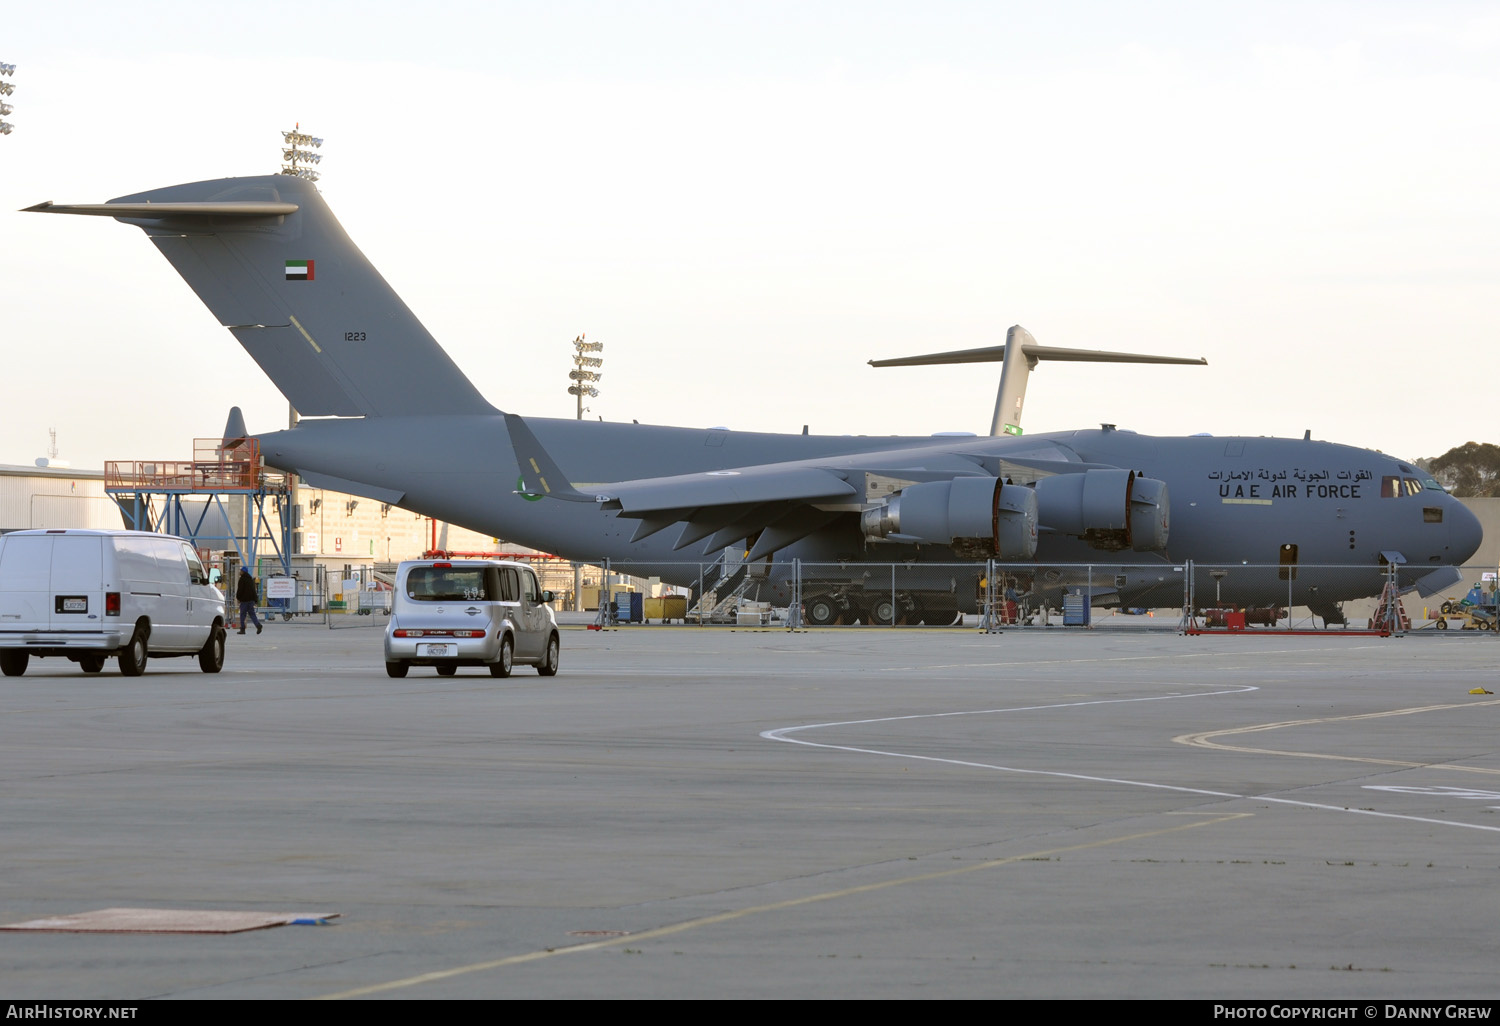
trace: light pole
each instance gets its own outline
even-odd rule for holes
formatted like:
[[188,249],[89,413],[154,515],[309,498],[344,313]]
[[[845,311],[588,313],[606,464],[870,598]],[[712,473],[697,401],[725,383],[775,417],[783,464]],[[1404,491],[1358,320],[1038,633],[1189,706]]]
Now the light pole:
[[318,172],[302,165],[317,164],[321,162],[321,154],[311,152],[305,147],[321,148],[323,139],[300,132],[300,123],[296,123],[294,130],[281,132],[283,138],[282,159],[287,162],[281,166],[281,173],[305,179],[311,182],[317,182],[321,176]]
[[574,369],[569,372],[569,377],[574,383],[568,387],[568,393],[577,397],[577,419],[581,420],[584,411],[583,400],[584,396],[597,397],[599,392],[593,383],[601,379],[603,374],[596,369],[602,366],[602,357],[589,356],[584,354],[603,352],[603,342],[585,342],[585,335],[581,334],[572,342],[575,348]]
[[[0,95],[9,96],[14,92],[14,84],[7,81],[0,81]],[[0,76],[9,77],[14,74],[16,66],[12,64],[0,63]],[[14,109],[11,104],[0,101],[0,117],[10,115]],[[0,134],[7,135],[11,134],[14,126],[0,119]]]
[[[301,133],[299,121],[291,131],[282,131],[283,143],[281,174],[298,177],[313,183],[320,179],[320,173],[307,167],[297,165],[320,164],[322,154],[312,152],[305,147],[320,149],[324,139]],[[298,505],[298,475],[290,474],[288,482],[288,502],[292,517],[295,522]],[[289,401],[288,408],[288,429],[295,429],[300,416]],[[293,527],[300,527],[300,523],[293,522]]]

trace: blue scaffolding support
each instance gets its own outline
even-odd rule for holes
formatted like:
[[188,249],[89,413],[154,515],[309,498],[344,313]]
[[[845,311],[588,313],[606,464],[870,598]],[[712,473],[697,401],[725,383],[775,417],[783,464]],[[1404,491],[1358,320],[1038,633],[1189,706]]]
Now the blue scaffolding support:
[[[265,472],[255,439],[197,439],[193,461],[106,463],[105,492],[119,508],[127,528],[185,537],[197,549],[235,550],[241,565],[260,573],[260,559],[273,560],[284,574],[290,574],[292,515],[286,478]],[[234,517],[225,499],[236,496],[244,498],[243,518]]]

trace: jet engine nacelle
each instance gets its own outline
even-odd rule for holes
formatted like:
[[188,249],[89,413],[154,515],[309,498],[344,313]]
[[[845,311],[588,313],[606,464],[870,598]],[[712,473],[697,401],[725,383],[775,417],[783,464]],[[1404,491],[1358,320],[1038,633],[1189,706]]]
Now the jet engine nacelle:
[[1169,497],[1166,482],[1137,475],[1133,470],[1096,469],[1074,474],[1060,474],[1039,479],[1035,486],[1040,520],[1045,527],[1061,533],[1079,537],[1092,547],[1108,551],[1124,550],[1151,551],[1163,549],[1167,543],[1169,523]]
[[883,505],[865,511],[861,516],[865,539],[948,545],[960,558],[1021,560],[1030,559],[1036,552],[1038,514],[1037,495],[1031,488],[1003,484],[999,479],[986,477],[958,477],[951,480],[910,485]]

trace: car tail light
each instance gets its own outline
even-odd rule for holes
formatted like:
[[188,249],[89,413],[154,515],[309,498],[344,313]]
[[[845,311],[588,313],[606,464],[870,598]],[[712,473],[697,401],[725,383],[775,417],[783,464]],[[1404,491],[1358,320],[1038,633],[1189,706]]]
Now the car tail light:
[[456,630],[452,631],[452,636],[460,638],[481,638],[485,636],[485,630]]
[[121,593],[117,592],[107,592],[105,596],[105,615],[110,616],[121,616]]

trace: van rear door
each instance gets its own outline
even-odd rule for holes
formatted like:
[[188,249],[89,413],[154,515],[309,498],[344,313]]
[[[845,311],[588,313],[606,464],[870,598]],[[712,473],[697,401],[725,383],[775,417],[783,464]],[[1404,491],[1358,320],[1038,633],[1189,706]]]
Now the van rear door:
[[56,631],[99,631],[103,629],[104,608],[103,579],[103,538],[99,535],[59,533],[43,539],[51,541],[49,613],[50,629]]
[[10,534],[0,550],[0,631],[35,631],[49,629],[51,620],[50,603],[52,535]]

